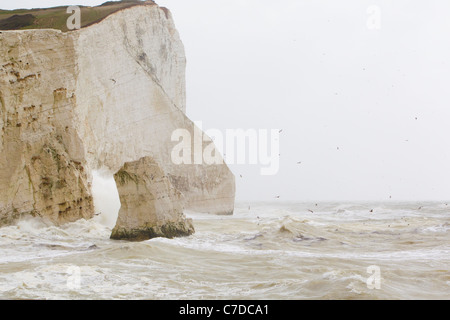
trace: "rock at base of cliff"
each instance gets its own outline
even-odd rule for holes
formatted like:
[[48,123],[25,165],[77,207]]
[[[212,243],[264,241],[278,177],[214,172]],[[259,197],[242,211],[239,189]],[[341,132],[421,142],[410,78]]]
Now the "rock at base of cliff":
[[172,238],[179,237],[183,237],[191,235],[195,232],[191,219],[186,219],[177,223],[168,223],[164,225],[160,226],[155,226],[143,227],[138,229],[114,228],[110,239],[117,240],[142,241],[150,239],[159,237]]
[[111,239],[118,240],[141,241],[157,237],[162,237],[171,238],[183,236],[188,236],[194,233],[194,228],[191,220],[184,217],[183,208],[184,199],[181,193],[173,187],[169,180],[160,167],[151,157],[144,157],[137,161],[126,163],[114,176],[118,190],[121,203],[118,219],[116,225],[111,234]]

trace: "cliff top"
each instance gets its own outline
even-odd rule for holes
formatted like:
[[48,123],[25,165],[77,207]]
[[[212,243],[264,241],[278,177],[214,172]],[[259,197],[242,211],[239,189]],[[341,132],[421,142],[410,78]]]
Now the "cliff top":
[[[15,30],[38,29],[56,29],[64,32],[68,31],[66,23],[69,16],[72,15],[66,12],[68,6],[59,6],[61,7],[29,9],[0,10],[0,30]],[[154,1],[126,0],[120,1],[109,1],[95,7],[91,7],[79,6],[81,10],[81,28],[86,27],[102,20],[113,13],[127,8],[139,5],[155,5]]]

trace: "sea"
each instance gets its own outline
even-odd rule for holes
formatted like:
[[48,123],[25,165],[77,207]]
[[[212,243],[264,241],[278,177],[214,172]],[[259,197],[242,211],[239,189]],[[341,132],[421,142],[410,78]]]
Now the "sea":
[[428,299],[450,299],[450,203],[438,202],[339,203],[329,202],[323,203],[265,202],[237,203],[233,216],[219,216],[185,212],[193,220],[196,231],[192,236],[173,239],[157,238],[142,242],[113,241],[109,239],[113,225],[102,214],[88,221],[83,220],[57,227],[37,218],[23,219],[15,225],[0,228],[0,299],[100,299],[205,300],[271,300]]

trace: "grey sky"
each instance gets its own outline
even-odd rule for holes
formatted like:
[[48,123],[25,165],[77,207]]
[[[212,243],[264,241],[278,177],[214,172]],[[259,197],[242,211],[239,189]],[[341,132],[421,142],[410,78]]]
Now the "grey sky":
[[[266,0],[160,0],[156,3],[170,8],[185,46],[188,61],[187,78],[187,106],[189,118],[203,122],[203,129],[216,128],[223,130],[229,128],[282,129],[280,149],[280,170],[276,176],[260,176],[258,165],[233,165],[240,200],[273,200],[276,195],[285,200],[388,200],[390,195],[395,200],[439,200],[450,199],[450,35],[450,2],[443,0],[426,1],[414,0],[379,1],[347,0],[283,0],[278,2]],[[0,8],[41,7],[69,4],[97,5],[105,1],[8,1],[1,0]],[[381,9],[381,30],[369,30],[367,9],[372,4]]]

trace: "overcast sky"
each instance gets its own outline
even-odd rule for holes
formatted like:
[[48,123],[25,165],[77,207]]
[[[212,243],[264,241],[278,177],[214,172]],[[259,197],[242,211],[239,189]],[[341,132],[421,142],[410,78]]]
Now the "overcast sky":
[[[393,1],[335,0],[160,0],[156,3],[170,8],[185,47],[188,62],[187,75],[187,108],[190,119],[203,122],[203,129],[283,129],[280,138],[280,167],[277,175],[261,177],[259,165],[236,165],[230,166],[236,175],[238,200],[273,200],[276,195],[285,200],[309,201],[332,200],[388,200],[391,195],[393,200],[450,200],[450,1],[397,0]],[[52,1],[0,0],[2,9],[44,7],[68,4],[96,5],[105,1]]]

